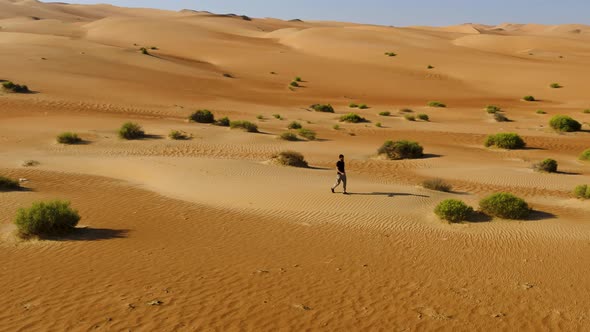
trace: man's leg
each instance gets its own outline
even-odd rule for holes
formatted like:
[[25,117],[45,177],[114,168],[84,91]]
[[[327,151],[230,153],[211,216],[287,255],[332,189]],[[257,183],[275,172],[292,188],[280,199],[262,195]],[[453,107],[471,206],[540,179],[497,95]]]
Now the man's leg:
[[341,178],[343,185],[344,193],[347,193],[347,179],[346,175],[342,175]]
[[341,181],[341,175],[339,174],[338,173],[336,183],[334,185],[331,189],[332,189],[332,191],[337,187],[340,185]]

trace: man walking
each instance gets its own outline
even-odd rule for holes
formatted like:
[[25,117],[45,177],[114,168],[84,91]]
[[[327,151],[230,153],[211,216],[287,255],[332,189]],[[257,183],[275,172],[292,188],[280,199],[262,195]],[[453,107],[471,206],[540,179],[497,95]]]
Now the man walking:
[[343,194],[348,194],[346,190],[347,184],[347,179],[345,169],[344,155],[341,154],[339,157],[339,160],[336,165],[337,167],[337,180],[335,184],[331,189],[332,193],[335,193],[334,189],[340,185],[342,182],[344,191]]

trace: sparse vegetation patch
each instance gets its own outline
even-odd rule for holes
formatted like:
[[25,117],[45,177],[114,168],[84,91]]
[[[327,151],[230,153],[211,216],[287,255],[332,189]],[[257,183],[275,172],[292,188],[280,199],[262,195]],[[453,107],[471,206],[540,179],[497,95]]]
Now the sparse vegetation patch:
[[552,117],[549,123],[551,127],[557,131],[564,132],[575,132],[581,130],[582,124],[568,116],[562,115],[557,115]]
[[230,124],[230,128],[233,129],[241,129],[245,131],[253,133],[257,133],[258,131],[258,126],[255,124],[248,121],[231,121]]
[[390,57],[394,57],[398,55],[397,54],[393,52],[385,52],[385,55]]
[[318,112],[330,113],[334,113],[334,108],[329,104],[314,104],[309,107]]
[[442,179],[436,178],[434,179],[429,179],[422,182],[422,186],[427,189],[444,192],[450,192],[452,189],[452,185],[449,184]]
[[532,102],[536,101],[535,97],[534,97],[530,95],[523,97],[523,100],[530,102]]
[[552,159],[546,159],[542,161],[534,164],[533,167],[536,171],[542,172],[553,173],[557,172],[558,166],[558,164],[556,160]]
[[312,130],[304,128],[300,128],[298,133],[299,133],[300,136],[305,138],[308,140],[312,141],[316,139],[316,132]]
[[194,122],[201,123],[214,123],[215,121],[214,115],[208,110],[204,109],[202,110],[198,110],[192,114],[190,115],[189,120]]
[[288,126],[288,129],[293,129],[298,130],[296,129],[301,129],[302,127],[301,123],[300,123],[296,121],[292,121]]
[[130,140],[140,139],[145,137],[145,133],[140,125],[136,123],[130,122],[126,122],[128,123],[123,124],[119,131],[119,137],[123,139]]
[[284,151],[277,154],[274,158],[278,163],[285,166],[298,167],[305,168],[309,166],[303,155],[300,153],[292,151]]
[[428,103],[429,108],[430,107],[441,108],[445,108],[446,106],[446,104],[436,101],[432,101]]
[[31,92],[28,87],[29,86],[25,85],[16,84],[10,81],[6,81],[1,83],[4,90],[15,93],[29,93]]
[[590,160],[590,149],[586,149],[588,150],[583,151],[579,158],[581,160],[587,161]]
[[191,137],[187,134],[183,132],[177,130],[173,130],[169,133],[168,137],[173,140],[186,140],[190,138]]
[[494,114],[502,111],[503,110],[499,107],[494,105],[488,105],[486,108],[486,112],[490,114]]
[[355,123],[368,122],[368,120],[362,117],[355,113],[351,113],[341,116],[340,121],[343,122]]
[[558,83],[553,83],[549,85],[551,86],[550,87],[554,89],[558,89],[563,87]]
[[383,111],[385,112],[381,112],[380,111],[379,116],[386,116],[384,117],[389,116],[391,115],[391,112],[387,111]]
[[505,219],[524,219],[529,216],[531,209],[527,203],[522,199],[509,193],[496,193],[485,198],[480,201],[480,210],[488,215]]
[[378,155],[385,155],[388,159],[392,160],[409,159],[414,159],[423,157],[423,147],[416,142],[404,140],[396,141],[387,140],[378,150]]
[[46,202],[35,202],[30,208],[18,210],[15,222],[20,236],[24,237],[39,236],[51,236],[64,235],[70,233],[74,230],[80,219],[78,212],[70,207],[70,202],[57,200]]
[[504,149],[523,149],[526,145],[525,141],[516,133],[499,133],[494,135],[489,135],[484,143],[486,147],[496,146],[496,147]]
[[430,121],[429,116],[426,114],[419,114],[418,113],[417,118],[423,121],[427,121],[426,122]]
[[78,144],[82,142],[82,139],[75,133],[69,132],[65,132],[57,136],[57,142],[61,144],[65,144],[69,145]]
[[283,132],[279,137],[280,139],[288,141],[297,141],[298,139],[296,135],[290,132]]
[[590,186],[588,185],[579,185],[574,189],[574,193],[573,191],[575,197],[581,199],[590,199]]
[[473,208],[469,206],[462,201],[454,199],[447,199],[438,204],[434,211],[437,216],[442,219],[448,221],[452,223],[458,223],[466,220],[474,213]]
[[229,127],[230,125],[230,119],[228,117],[224,117],[216,121],[215,122],[214,124],[218,126],[225,127]]

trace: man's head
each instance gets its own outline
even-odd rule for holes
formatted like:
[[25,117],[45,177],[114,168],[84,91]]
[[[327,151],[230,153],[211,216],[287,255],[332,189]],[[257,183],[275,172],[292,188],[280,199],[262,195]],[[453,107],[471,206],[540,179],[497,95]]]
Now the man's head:
[[340,160],[344,160],[344,155],[340,154],[339,157]]

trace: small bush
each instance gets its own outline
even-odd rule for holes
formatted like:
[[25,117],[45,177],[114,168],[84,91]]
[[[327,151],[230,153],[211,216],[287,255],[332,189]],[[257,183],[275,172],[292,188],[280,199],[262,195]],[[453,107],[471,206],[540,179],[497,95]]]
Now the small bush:
[[590,149],[586,149],[588,150],[583,151],[579,158],[581,160],[587,161],[590,160]]
[[495,146],[499,148],[508,149],[520,149],[525,148],[526,144],[522,138],[518,134],[514,133],[499,133],[497,134],[488,136],[485,142],[485,147]]
[[273,117],[276,119],[281,120],[283,119],[281,115],[279,114],[273,114]]
[[2,83],[3,88],[8,91],[15,93],[30,93],[30,91],[27,85],[14,84],[14,83],[10,81],[7,81]]
[[590,109],[587,109],[583,110],[583,113],[588,114],[590,114]]
[[494,120],[498,122],[509,122],[510,120],[502,113],[498,112],[493,114]]
[[507,219],[523,219],[529,216],[531,210],[528,204],[522,199],[508,193],[496,193],[485,198],[480,201],[480,210],[485,213],[491,216]]
[[296,129],[301,129],[302,127],[301,123],[297,122],[298,121],[294,121],[292,122],[288,125],[288,129],[293,129],[298,130]]
[[378,122],[374,125],[377,127],[381,128],[382,127],[382,123],[380,122]]
[[290,84],[291,87],[296,87],[294,88],[300,87],[299,83],[296,81],[292,81]]
[[24,237],[37,236],[45,236],[64,235],[73,231],[81,218],[76,210],[73,210],[70,206],[70,202],[57,200],[46,202],[37,202],[27,209],[19,209],[15,221],[19,234]]
[[407,108],[404,108],[399,111],[401,113],[411,113],[415,112],[411,109]]
[[486,108],[486,112],[490,114],[494,114],[502,111],[503,110],[499,107],[494,105],[488,105]]
[[387,111],[383,111],[385,112],[381,112],[380,111],[379,116],[390,116],[391,114],[391,112]]
[[423,157],[423,147],[415,142],[403,140],[399,141],[393,141],[389,140],[384,143],[378,150],[379,155],[386,155],[387,158],[392,160],[409,159],[414,159]]
[[357,107],[360,109],[367,109],[369,108],[368,105],[364,104],[362,104]]
[[434,66],[430,65],[429,66],[428,64],[427,69],[434,69]]
[[282,133],[279,137],[280,139],[288,141],[297,141],[298,139],[296,135],[290,132],[284,132],[286,133]]
[[189,120],[194,122],[201,123],[214,123],[215,121],[214,115],[208,110],[204,109],[205,110],[198,110],[189,116]]
[[140,125],[136,123],[128,122],[124,124],[123,124],[119,131],[119,137],[123,139],[129,140],[140,139],[144,137],[145,137],[145,133]]
[[544,172],[553,173],[557,172],[558,166],[558,162],[552,159],[546,159],[542,161],[533,165],[533,168],[537,171]]
[[338,124],[334,124],[332,128],[335,130],[340,130],[340,126]]
[[446,104],[436,101],[431,101],[433,102],[429,102],[428,105],[430,107],[445,108],[446,106]]
[[452,185],[448,184],[444,180],[436,178],[437,179],[430,179],[423,181],[422,186],[427,189],[439,191],[444,192],[450,192],[452,189]]
[[223,76],[227,78],[234,78],[233,75],[232,75],[228,73],[224,73]]
[[6,177],[0,176],[0,191],[7,191],[16,190],[20,189],[20,185],[19,182]]
[[150,54],[147,48],[143,47],[141,48],[140,49],[141,53],[145,55],[150,55]]
[[275,160],[280,164],[285,166],[300,167],[304,168],[308,167],[308,163],[305,160],[304,156],[300,153],[292,151],[284,151],[275,156]]
[[312,130],[303,128],[301,128],[298,133],[299,133],[300,136],[305,138],[309,140],[315,140],[316,138],[316,132]]
[[530,96],[527,96],[523,97],[523,100],[531,102],[533,102],[537,100],[532,96],[528,95]]
[[394,57],[398,55],[397,54],[393,52],[385,52],[385,55],[390,57]]
[[295,77],[294,81],[297,82],[302,82],[302,78],[300,77]]
[[259,120],[263,120],[266,118],[262,115],[258,115],[256,118]]
[[588,185],[578,185],[574,190],[574,195],[576,198],[583,199],[590,199],[590,186]]
[[438,204],[434,211],[437,216],[442,219],[448,221],[452,223],[458,223],[468,219],[473,213],[473,208],[467,205],[463,202],[459,200],[453,199],[447,199]]
[[549,85],[551,86],[550,87],[554,89],[558,89],[563,87],[558,83],[553,83]]
[[258,131],[258,126],[255,124],[248,121],[231,121],[230,124],[230,128],[233,129],[242,129],[248,132],[255,133],[259,132]]
[[581,130],[582,125],[579,122],[568,116],[561,115],[557,115],[552,117],[549,123],[550,126],[557,131],[564,132],[575,132]]
[[350,103],[349,106],[349,108],[358,108],[359,106],[358,104],[354,103]]
[[329,104],[315,104],[310,106],[312,109],[318,112],[333,113],[334,113],[334,108]]
[[230,125],[230,119],[228,117],[224,117],[216,121],[215,122],[214,124],[218,126],[227,127],[231,126]]
[[546,111],[540,109],[535,111],[537,112],[535,113],[540,114],[546,114]]
[[368,122],[368,120],[362,117],[355,113],[350,113],[340,117],[340,121],[343,122],[355,123]]
[[411,121],[416,121],[416,117],[415,116],[410,114],[406,114],[404,117],[406,120]]
[[173,140],[186,140],[190,137],[188,135],[180,131],[176,130],[172,130],[169,134],[168,137]]
[[82,142],[81,138],[75,133],[67,132],[65,132],[57,136],[57,142],[61,144],[70,144],[68,145],[78,144]]
[[417,117],[419,119],[423,121],[429,122],[428,121],[430,120],[428,115],[426,114],[418,114]]

